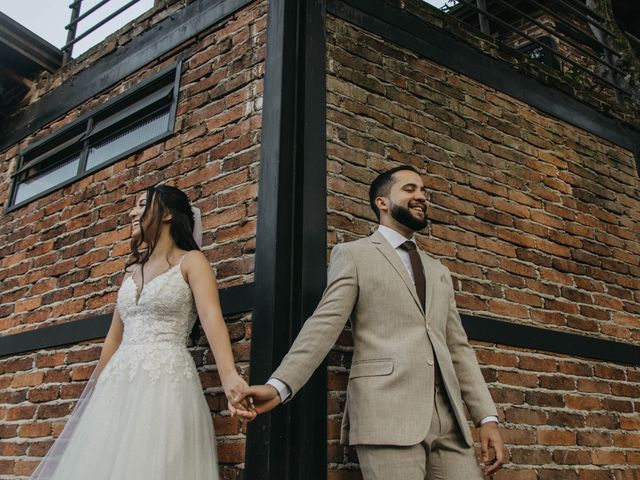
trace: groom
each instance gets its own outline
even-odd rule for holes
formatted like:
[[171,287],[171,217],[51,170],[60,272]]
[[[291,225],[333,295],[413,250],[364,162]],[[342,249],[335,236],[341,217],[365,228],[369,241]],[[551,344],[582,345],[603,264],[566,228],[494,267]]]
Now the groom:
[[472,436],[465,416],[463,402],[478,427],[485,474],[499,470],[506,458],[499,430],[496,410],[481,373],[474,351],[469,344],[456,308],[450,272],[439,262],[417,248],[414,233],[426,227],[426,190],[418,170],[410,166],[399,166],[379,175],[370,186],[370,203],[381,225],[371,237],[337,245],[332,250],[327,287],[315,312],[306,322],[285,358],[266,385],[253,386],[243,392],[237,400],[252,397],[257,413],[266,412],[291,399],[306,382],[334,344],[349,317],[352,321],[354,348],[342,428],[342,442],[355,446],[364,479],[401,480],[472,480],[484,478],[474,455]]

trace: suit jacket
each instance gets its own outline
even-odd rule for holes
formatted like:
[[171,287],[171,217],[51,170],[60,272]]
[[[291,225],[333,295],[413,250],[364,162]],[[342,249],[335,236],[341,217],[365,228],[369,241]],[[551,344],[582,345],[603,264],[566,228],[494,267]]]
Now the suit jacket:
[[370,237],[334,246],[331,257],[326,290],[313,315],[307,320],[288,353],[272,376],[290,386],[293,395],[303,386],[334,344],[350,315],[352,320],[354,349],[341,436],[342,443],[409,446],[421,443],[427,436],[433,410],[435,359],[439,365],[452,408],[465,440],[471,446],[473,442],[464,412],[463,399],[475,424],[487,416],[497,413],[478,365],[474,350],[469,344],[456,308],[450,272],[445,266],[425,253],[420,252],[426,278],[426,313],[422,308],[413,282],[398,254],[378,231]]

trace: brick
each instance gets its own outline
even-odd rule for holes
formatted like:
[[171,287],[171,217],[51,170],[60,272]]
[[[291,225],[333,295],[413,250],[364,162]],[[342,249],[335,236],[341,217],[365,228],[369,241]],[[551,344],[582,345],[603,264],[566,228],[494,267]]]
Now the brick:
[[78,366],[74,367],[71,371],[71,380],[76,381],[88,380],[96,365],[86,365],[84,366]]
[[591,452],[592,457],[592,461],[594,465],[605,465],[610,466],[616,464],[625,464],[626,461],[624,452],[609,451],[605,450],[595,450]]
[[[579,413],[575,413],[558,411],[559,412],[549,412],[548,417],[548,424],[557,426],[562,429],[573,428],[580,428],[585,426],[585,417]],[[574,445],[576,441],[574,436]]]
[[23,299],[17,301],[15,305],[15,311],[16,313],[32,311],[42,305],[42,296],[37,296]]
[[602,406],[600,398],[572,395],[567,395],[565,398],[566,406],[569,408],[579,410],[599,410]]
[[505,417],[507,422],[516,424],[533,425],[545,425],[547,421],[547,416],[545,412],[536,410],[530,410],[522,408],[510,408],[505,411]]
[[523,369],[527,370],[531,370],[539,372],[555,372],[557,369],[557,365],[555,360],[551,359],[532,357],[524,356],[520,356],[518,366]]
[[244,462],[244,453],[245,447],[244,442],[239,442],[225,441],[218,444],[218,459],[220,463],[236,464]]
[[15,375],[11,384],[12,388],[16,388],[28,386],[33,386],[41,384],[44,378],[44,373],[40,371],[40,372],[23,373],[19,373]]
[[488,301],[489,311],[497,315],[508,317],[523,318],[527,318],[529,317],[527,308],[521,305],[520,305],[499,300],[492,300],[494,299]]
[[66,360],[68,364],[98,360],[101,353],[102,347],[98,346],[75,351],[71,351],[67,353]]
[[49,387],[47,388],[32,389],[28,391],[27,397],[30,402],[36,403],[49,401],[54,400],[58,397],[58,387]]
[[18,406],[11,408],[7,409],[5,418],[7,421],[22,420],[32,419],[35,414],[36,410],[36,406],[25,405],[27,406]]
[[478,359],[481,364],[501,366],[510,367],[514,367],[517,365],[518,361],[517,357],[513,354],[506,353],[487,350],[476,350],[476,354]]
[[513,464],[536,465],[542,465],[550,463],[551,459],[551,452],[542,449],[516,448],[512,448],[510,451],[510,459]]
[[43,404],[38,407],[37,414],[37,418],[41,419],[56,418],[64,418],[70,413],[71,403],[63,403],[61,404]]
[[576,445],[576,433],[574,432],[557,430],[538,430],[537,434],[538,442],[544,445]]
[[18,430],[20,436],[28,438],[41,437],[45,437],[51,435],[51,424],[44,422],[37,422],[39,423],[27,424],[21,425]]

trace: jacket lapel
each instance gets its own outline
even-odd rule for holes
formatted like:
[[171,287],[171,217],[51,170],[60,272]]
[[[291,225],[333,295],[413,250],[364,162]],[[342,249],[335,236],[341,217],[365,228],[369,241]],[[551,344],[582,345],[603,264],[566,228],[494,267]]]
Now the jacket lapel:
[[[418,308],[419,308],[422,313],[422,307],[419,300],[414,283],[398,254],[378,231],[375,231],[369,238],[379,251],[392,266],[401,278],[412,295]],[[429,291],[429,282],[427,279],[427,291]],[[426,297],[426,305],[429,306],[428,297]]]
[[426,319],[430,318],[433,302],[433,298],[435,287],[435,282],[440,280],[436,272],[437,270],[433,264],[434,260],[429,257],[426,253],[418,249],[424,269],[425,275],[426,290],[425,294],[426,314]]

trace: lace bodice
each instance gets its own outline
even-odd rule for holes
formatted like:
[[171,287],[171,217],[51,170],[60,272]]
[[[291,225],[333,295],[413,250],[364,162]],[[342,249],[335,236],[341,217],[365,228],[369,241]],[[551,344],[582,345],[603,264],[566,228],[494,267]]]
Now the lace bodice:
[[118,291],[117,300],[117,307],[124,326],[123,337],[119,347],[100,376],[99,383],[111,377],[125,375],[133,382],[139,374],[146,374],[154,382],[162,376],[167,376],[173,380],[180,378],[198,378],[193,359],[186,348],[188,337],[194,325],[197,313],[191,289],[184,279],[179,263],[146,283],[138,298],[138,288],[132,277],[126,278]]
[[191,289],[184,279],[179,263],[145,284],[138,299],[138,288],[132,276],[128,277],[123,283],[118,293],[117,305],[124,327],[123,339],[121,345],[133,344],[172,343],[184,346],[193,327],[196,317],[196,311]]

